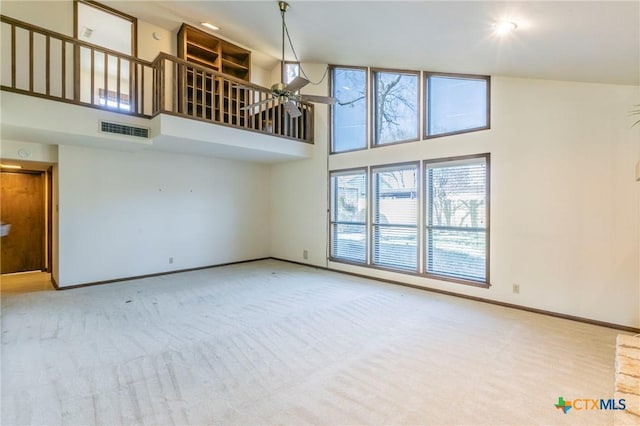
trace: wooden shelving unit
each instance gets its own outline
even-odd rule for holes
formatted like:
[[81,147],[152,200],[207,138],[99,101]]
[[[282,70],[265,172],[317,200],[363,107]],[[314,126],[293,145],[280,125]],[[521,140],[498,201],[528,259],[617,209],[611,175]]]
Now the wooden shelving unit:
[[250,52],[245,50],[223,40],[221,48],[221,54],[222,72],[244,80],[249,80],[250,72]]
[[[240,116],[244,105],[244,92],[228,82],[223,83],[212,75],[200,70],[187,68],[183,73],[184,83],[183,99],[185,107],[184,113],[189,115],[236,125],[242,125]],[[178,33],[178,56],[188,61],[248,82],[250,80],[251,52],[187,24],[183,24]]]

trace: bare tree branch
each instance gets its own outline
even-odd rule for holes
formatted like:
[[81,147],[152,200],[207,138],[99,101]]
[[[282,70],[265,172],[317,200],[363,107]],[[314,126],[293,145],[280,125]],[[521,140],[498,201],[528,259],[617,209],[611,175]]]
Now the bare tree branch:
[[365,99],[365,96],[363,95],[349,101],[343,102],[338,101],[337,104],[341,106],[345,106],[352,105],[361,100]]

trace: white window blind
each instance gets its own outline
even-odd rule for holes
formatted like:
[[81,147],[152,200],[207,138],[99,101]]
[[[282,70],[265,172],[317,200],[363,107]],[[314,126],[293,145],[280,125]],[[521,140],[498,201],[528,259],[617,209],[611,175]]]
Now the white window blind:
[[400,166],[376,168],[372,168],[372,186],[373,208],[372,235],[373,242],[372,255],[372,263],[381,266],[406,270],[417,271],[417,261],[418,257],[417,246],[418,205],[417,196],[417,164]]
[[357,170],[331,173],[331,254],[331,258],[341,260],[363,263],[367,262],[367,242],[366,233],[367,199],[366,170]]
[[487,266],[488,262],[487,243],[488,188],[487,155],[460,161],[425,162],[426,223],[425,236],[425,273],[473,281],[487,282]]

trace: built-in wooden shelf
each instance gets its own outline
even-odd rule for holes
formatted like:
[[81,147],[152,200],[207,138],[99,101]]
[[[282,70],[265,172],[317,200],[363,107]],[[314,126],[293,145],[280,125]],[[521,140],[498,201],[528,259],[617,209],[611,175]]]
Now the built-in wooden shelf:
[[187,24],[183,24],[178,33],[178,56],[183,59],[208,67],[212,69],[246,81],[250,81],[251,52],[247,50]]
[[[221,83],[220,78],[211,73],[207,73],[200,69],[186,67],[179,74],[182,82],[179,97],[184,113],[197,118],[222,121],[229,124],[242,125],[244,112],[242,108],[245,104],[245,91],[236,89],[227,81]],[[178,56],[187,61],[248,82],[250,78],[251,52],[199,29],[184,23],[178,33]]]

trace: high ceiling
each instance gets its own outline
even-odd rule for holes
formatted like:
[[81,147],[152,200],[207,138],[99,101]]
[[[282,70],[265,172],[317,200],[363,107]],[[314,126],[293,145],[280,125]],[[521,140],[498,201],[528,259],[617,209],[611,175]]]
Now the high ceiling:
[[[346,65],[366,65],[378,67],[577,81],[640,85],[640,1],[593,1],[581,2],[531,1],[525,2],[453,1],[322,1],[292,0],[285,18],[300,61]],[[281,40],[280,14],[277,1],[103,1],[103,3],[169,30],[176,30],[183,21],[196,25],[205,20],[221,27],[218,34],[264,54],[255,56],[267,67],[270,60],[274,66],[280,56]],[[498,37],[494,32],[494,22],[505,19],[517,23],[518,29],[504,37]],[[287,45],[286,60],[295,60]]]

